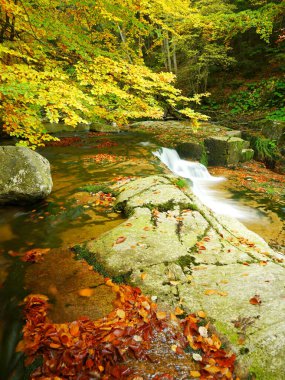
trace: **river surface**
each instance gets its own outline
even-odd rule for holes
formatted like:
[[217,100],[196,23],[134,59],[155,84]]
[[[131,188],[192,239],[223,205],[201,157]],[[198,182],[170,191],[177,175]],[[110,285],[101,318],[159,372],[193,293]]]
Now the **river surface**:
[[[18,304],[28,292],[35,291],[25,286],[24,275],[28,264],[21,261],[17,254],[33,248],[66,248],[94,238],[124,221],[122,215],[114,212],[111,207],[101,207],[95,204],[85,203],[81,188],[88,185],[116,182],[131,177],[147,176],[161,173],[166,169],[153,154],[159,147],[152,142],[150,137],[140,134],[123,133],[114,135],[79,133],[73,145],[47,147],[38,151],[50,161],[54,185],[52,193],[45,201],[30,206],[8,206],[0,208],[0,293],[1,311],[0,338],[2,342],[0,349],[0,380],[7,380],[19,357],[13,353],[18,339],[21,326]],[[242,193],[228,190],[226,180],[214,183],[206,189],[207,195],[226,209],[229,205],[237,211],[237,216],[246,226],[259,234],[267,241],[283,249],[285,245],[284,220],[285,211],[284,206],[271,203],[250,193],[248,190]],[[66,133],[64,137],[72,137]]]

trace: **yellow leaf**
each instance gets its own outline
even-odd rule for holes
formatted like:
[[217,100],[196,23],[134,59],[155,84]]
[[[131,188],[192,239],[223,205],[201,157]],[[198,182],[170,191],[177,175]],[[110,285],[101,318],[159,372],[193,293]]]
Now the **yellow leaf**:
[[198,311],[198,313],[197,313],[200,318],[206,318],[206,315],[204,311]]
[[201,375],[199,371],[190,371],[190,375],[195,378],[199,378]]
[[122,319],[125,319],[125,315],[126,315],[124,310],[120,309],[119,308],[116,312],[117,316]]
[[159,320],[166,319],[167,314],[165,313],[167,312],[159,311],[156,313],[156,315]]
[[183,315],[184,314],[184,310],[177,306],[175,309],[175,315]]

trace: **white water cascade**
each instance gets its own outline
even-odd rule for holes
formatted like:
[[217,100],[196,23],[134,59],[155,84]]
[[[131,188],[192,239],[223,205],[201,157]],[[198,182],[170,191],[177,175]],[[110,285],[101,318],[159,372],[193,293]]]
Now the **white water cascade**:
[[200,163],[187,161],[180,158],[178,154],[174,149],[162,148],[152,153],[157,157],[175,174],[192,181],[192,189],[195,195],[208,207],[219,214],[226,215],[240,219],[253,219],[260,218],[260,215],[254,209],[240,204],[236,201],[225,198],[231,194],[223,190],[215,189],[215,184],[227,180],[223,177],[217,177],[211,176],[206,167]]

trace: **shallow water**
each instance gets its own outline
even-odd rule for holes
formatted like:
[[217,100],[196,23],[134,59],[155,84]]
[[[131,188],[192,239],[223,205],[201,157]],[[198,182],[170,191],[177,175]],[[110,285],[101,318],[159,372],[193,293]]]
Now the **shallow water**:
[[[2,349],[0,346],[0,379],[7,380],[10,372],[18,358],[13,352],[18,339],[21,326],[18,304],[26,294],[35,289],[25,289],[25,273],[30,264],[24,263],[14,256],[13,252],[23,252],[31,248],[48,247],[59,251],[74,245],[94,238],[116,226],[123,221],[122,215],[114,212],[111,207],[99,207],[92,203],[85,204],[79,196],[75,195],[80,188],[88,184],[101,184],[106,182],[117,181],[119,177],[147,176],[162,173],[165,169],[151,153],[158,147],[149,140],[146,135],[136,134],[119,134],[114,135],[94,134],[90,137],[85,133],[76,135],[82,139],[74,145],[62,147],[46,147],[40,151],[51,163],[54,185],[52,194],[45,200],[35,205],[23,206],[8,206],[0,208],[0,297],[1,309],[0,340],[2,340]],[[212,183],[211,188],[206,189],[207,194],[216,199],[216,204],[220,203],[222,207],[231,204],[240,213],[241,221],[254,231],[276,246],[284,247],[285,243],[284,228],[284,206],[272,204],[254,196],[250,192],[236,193],[227,191],[227,181]],[[107,162],[95,162],[93,157],[99,154],[108,154],[111,161]],[[36,266],[33,270],[33,283],[39,283],[37,290],[41,291],[41,278],[37,278]]]

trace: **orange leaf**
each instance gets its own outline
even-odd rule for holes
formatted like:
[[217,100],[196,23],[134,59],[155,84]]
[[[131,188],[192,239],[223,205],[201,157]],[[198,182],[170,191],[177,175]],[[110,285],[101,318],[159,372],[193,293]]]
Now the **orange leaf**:
[[257,305],[262,303],[262,302],[259,295],[256,295],[250,299],[249,302],[253,305]]
[[205,290],[204,293],[206,295],[211,295],[216,294],[219,292],[217,290],[209,289],[207,290]]
[[206,315],[204,311],[198,311],[198,313],[197,313],[200,318],[206,318]]
[[141,276],[141,278],[143,282],[146,277],[148,275],[145,273],[141,273],[140,278]]
[[79,326],[77,322],[75,321],[71,323],[69,327],[70,334],[74,337],[80,336],[79,335]]
[[175,313],[174,311],[175,315],[183,315],[184,314],[184,310],[183,310],[179,307],[177,306],[175,309]]
[[116,241],[116,244],[119,244],[125,241],[126,239],[126,237],[122,236],[120,237],[118,237]]
[[83,297],[91,297],[93,293],[93,289],[89,288],[84,288],[86,289],[80,289],[78,292],[79,295]]
[[160,320],[165,319],[167,315],[166,312],[160,311],[159,310],[156,314],[157,318]]

